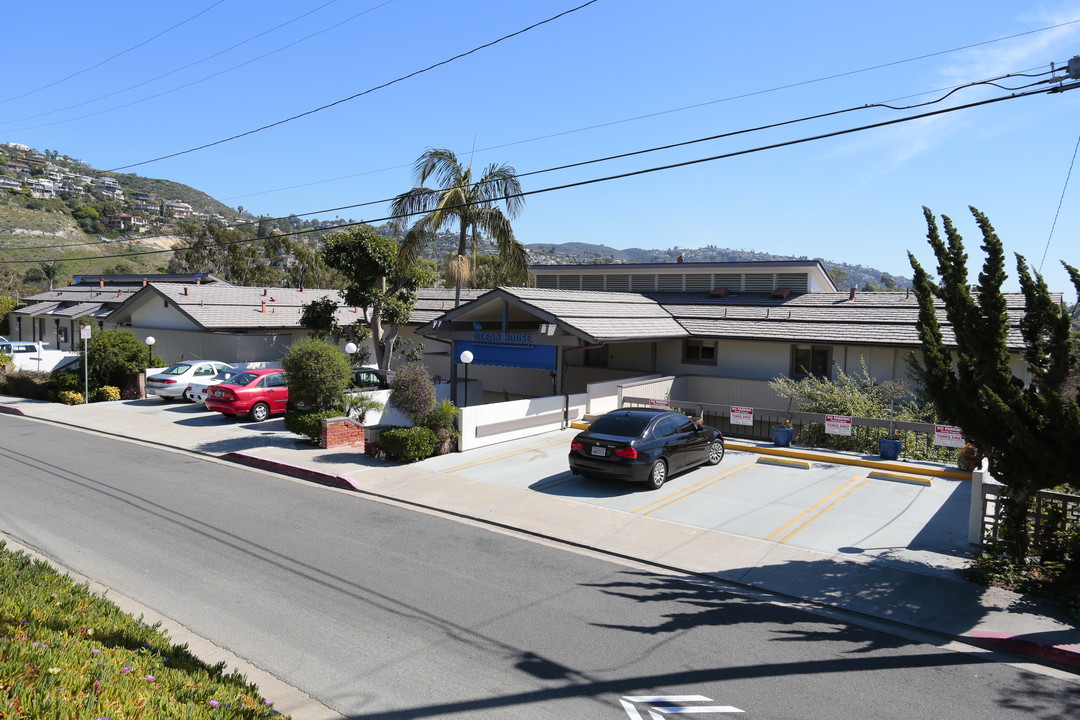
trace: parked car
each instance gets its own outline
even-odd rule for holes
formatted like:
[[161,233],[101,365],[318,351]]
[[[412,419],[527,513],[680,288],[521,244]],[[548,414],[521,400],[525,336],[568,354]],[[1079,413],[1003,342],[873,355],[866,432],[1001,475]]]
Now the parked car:
[[573,439],[568,459],[571,471],[588,478],[605,477],[645,483],[654,489],[660,488],[671,474],[703,464],[716,465],[723,459],[725,452],[724,438],[719,430],[699,424],[680,412],[651,409],[619,409],[599,417]]
[[187,391],[188,385],[194,380],[208,379],[220,372],[231,368],[231,364],[215,361],[191,361],[174,364],[161,372],[150,376],[146,380],[146,395],[151,396],[157,396],[167,402],[180,397],[188,400]]
[[221,371],[209,378],[197,378],[188,385],[186,389],[186,398],[193,402],[204,404],[208,394],[208,389],[212,386],[230,380],[243,370],[235,368],[229,368]]
[[260,422],[272,415],[285,413],[288,405],[288,390],[286,376],[281,368],[243,370],[228,381],[211,387],[205,402],[206,408],[231,416],[248,415],[253,421]]
[[389,383],[392,378],[392,371],[365,367],[353,372],[353,388],[361,390],[384,390],[390,387]]

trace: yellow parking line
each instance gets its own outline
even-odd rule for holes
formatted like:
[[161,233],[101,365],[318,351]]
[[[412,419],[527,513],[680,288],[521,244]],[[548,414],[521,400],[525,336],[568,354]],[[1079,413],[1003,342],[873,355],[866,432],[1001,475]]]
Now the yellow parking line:
[[675,492],[632,511],[637,514],[657,504],[664,503],[643,514],[648,515],[694,494],[720,481],[728,478],[754,465],[755,461],[751,460],[735,467],[726,469],[718,473],[708,477],[686,488],[682,488]]
[[460,465],[442,469],[441,472],[451,473],[456,471],[490,463],[499,460],[518,455],[531,451],[562,444],[565,444],[569,450],[569,443],[564,440],[559,440],[554,442],[530,447],[489,458]]
[[816,508],[857,481],[862,481],[850,488],[847,492],[783,538],[777,542],[784,543],[789,539],[853,492],[867,482],[868,478],[861,476],[856,476],[843,485],[831,492],[801,513],[793,518],[764,539],[771,540],[792,525],[810,513]]

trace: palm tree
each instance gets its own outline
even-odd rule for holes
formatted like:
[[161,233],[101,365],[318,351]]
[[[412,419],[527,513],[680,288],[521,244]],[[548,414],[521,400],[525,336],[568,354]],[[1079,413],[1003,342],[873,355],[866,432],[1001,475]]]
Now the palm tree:
[[[453,152],[447,149],[428,148],[414,165],[414,178],[418,186],[394,199],[390,214],[401,219],[423,213],[406,235],[399,256],[401,262],[409,263],[414,261],[424,241],[433,237],[440,228],[457,220],[459,239],[456,257],[451,262],[452,278],[456,287],[455,306],[460,305],[460,290],[468,274],[469,265],[466,255],[471,234],[474,263],[478,248],[478,234],[486,234],[495,240],[499,257],[513,280],[523,283],[527,275],[528,255],[524,247],[514,236],[509,218],[516,217],[524,203],[515,169],[505,164],[487,166],[482,177],[474,181],[471,166],[463,167]],[[430,177],[439,187],[432,189],[423,186]],[[495,205],[501,201],[505,203],[505,214]]]

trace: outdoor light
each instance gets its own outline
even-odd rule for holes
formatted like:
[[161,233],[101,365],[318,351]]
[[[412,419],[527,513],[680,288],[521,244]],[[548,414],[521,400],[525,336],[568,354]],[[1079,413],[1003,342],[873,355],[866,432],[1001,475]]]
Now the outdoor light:
[[459,358],[460,362],[465,365],[465,391],[462,406],[463,407],[467,406],[468,400],[468,367],[475,357],[471,351],[466,350],[460,353]]
[[156,339],[152,336],[147,336],[144,341],[148,347],[148,364],[148,369],[153,362],[152,357],[152,350],[153,346],[156,342]]
[[355,343],[349,342],[345,344],[344,350],[347,355],[352,356],[357,351],[358,347]]

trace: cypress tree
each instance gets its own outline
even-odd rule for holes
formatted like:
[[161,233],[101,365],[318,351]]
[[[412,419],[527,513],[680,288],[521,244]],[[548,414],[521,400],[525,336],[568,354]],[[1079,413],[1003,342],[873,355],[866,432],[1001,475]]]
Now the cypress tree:
[[[919,304],[918,329],[923,351],[923,368],[917,373],[943,421],[959,426],[988,460],[990,473],[1007,487],[1002,532],[1007,551],[1023,560],[1029,554],[1027,524],[1030,503],[1036,492],[1065,483],[1080,485],[1080,407],[1076,386],[1068,381],[1076,369],[1076,358],[1070,352],[1070,314],[1066,306],[1054,300],[1041,275],[1030,270],[1023,256],[1016,255],[1018,277],[1025,302],[1018,335],[1010,330],[1009,307],[1001,286],[1007,278],[1003,245],[986,216],[972,206],[971,210],[981,231],[985,258],[977,285],[969,287],[967,261],[962,238],[949,218],[941,216],[946,238],[940,236],[935,215],[924,207],[929,242],[937,260],[938,281],[931,278],[910,252],[909,259],[914,271],[914,290]],[[1027,383],[1012,372],[1010,343],[1014,348],[1021,345],[1029,379]],[[953,333],[953,343],[946,343],[938,313],[940,304]],[[1080,272],[1063,262],[1079,295]]]

